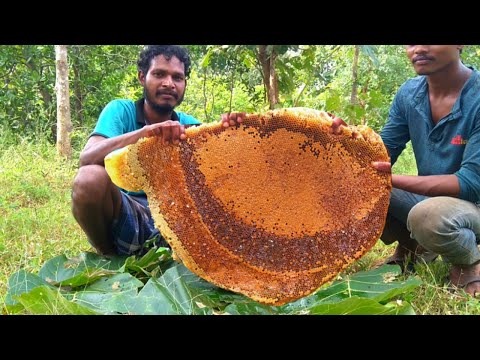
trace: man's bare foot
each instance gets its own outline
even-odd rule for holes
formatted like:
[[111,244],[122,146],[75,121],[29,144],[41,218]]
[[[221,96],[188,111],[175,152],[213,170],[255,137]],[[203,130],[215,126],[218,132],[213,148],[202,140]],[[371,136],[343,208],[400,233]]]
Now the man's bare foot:
[[453,285],[459,288],[461,288],[467,293],[474,297],[480,296],[480,261],[471,265],[453,265],[450,271],[450,280]]

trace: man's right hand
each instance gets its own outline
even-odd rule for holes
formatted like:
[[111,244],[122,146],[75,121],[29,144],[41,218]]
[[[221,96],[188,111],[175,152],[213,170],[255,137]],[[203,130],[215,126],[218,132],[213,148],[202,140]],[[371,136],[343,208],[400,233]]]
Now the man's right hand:
[[[331,117],[333,120],[330,130],[330,133],[337,135],[341,135],[343,131],[343,127],[347,127],[348,125],[344,120],[330,113],[328,113]],[[391,172],[391,163],[389,162],[372,162],[371,164],[377,171],[389,173]]]
[[185,130],[185,126],[181,125],[176,121],[168,120],[163,122],[149,125],[147,125],[143,128],[146,133],[145,137],[151,137],[156,136],[160,137],[163,145],[172,144],[178,145],[181,140],[186,140]]
[[337,135],[338,135],[342,134],[343,128],[344,126],[348,127],[348,124],[342,119],[330,113],[328,113],[331,117],[333,120],[333,122],[330,129],[330,133]]

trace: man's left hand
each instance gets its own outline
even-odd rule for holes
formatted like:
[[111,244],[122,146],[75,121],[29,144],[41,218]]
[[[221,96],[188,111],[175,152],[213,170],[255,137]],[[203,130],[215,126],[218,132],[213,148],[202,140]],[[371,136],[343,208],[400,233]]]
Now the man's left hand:
[[247,114],[244,112],[234,112],[232,113],[226,114],[222,114],[221,116],[221,120],[223,127],[228,128],[229,126],[233,126],[241,124]]

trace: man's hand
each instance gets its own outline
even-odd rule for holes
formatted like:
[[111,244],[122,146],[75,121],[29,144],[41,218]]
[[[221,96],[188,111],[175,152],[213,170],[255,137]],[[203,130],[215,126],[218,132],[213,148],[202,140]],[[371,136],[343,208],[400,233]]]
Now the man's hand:
[[389,162],[372,162],[372,166],[377,170],[381,172],[391,173],[391,163]]
[[[331,134],[340,135],[343,131],[343,127],[345,127],[349,125],[342,119],[330,113],[327,113],[332,117],[333,121],[330,130],[329,130]],[[372,165],[377,171],[389,173],[391,172],[391,163],[389,162],[371,162]]]
[[337,135],[338,135],[342,134],[344,125],[345,126],[348,126],[348,124],[342,119],[330,113],[327,113],[333,118],[333,122],[330,129],[330,133]]
[[222,114],[221,116],[221,120],[223,127],[227,128],[230,126],[234,126],[242,123],[242,122],[245,117],[246,113],[244,112],[233,112],[235,113],[226,114]]
[[178,145],[181,140],[186,140],[185,130],[185,126],[181,125],[176,121],[168,120],[163,122],[154,124],[148,125],[143,128],[146,132],[146,137],[151,137],[156,136],[160,137],[163,145],[172,144]]

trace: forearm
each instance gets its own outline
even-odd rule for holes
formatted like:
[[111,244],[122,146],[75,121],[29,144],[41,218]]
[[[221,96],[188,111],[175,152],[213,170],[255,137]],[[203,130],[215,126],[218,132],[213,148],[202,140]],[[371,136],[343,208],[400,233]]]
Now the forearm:
[[144,128],[116,137],[107,139],[103,138],[100,140],[90,139],[80,156],[80,166],[91,165],[104,165],[104,159],[106,155],[115,150],[137,142],[141,138],[146,136],[146,132]]
[[445,196],[458,197],[460,193],[460,188],[457,176],[453,175],[442,175],[420,176],[392,175],[392,183],[393,187],[417,194],[428,196]]

